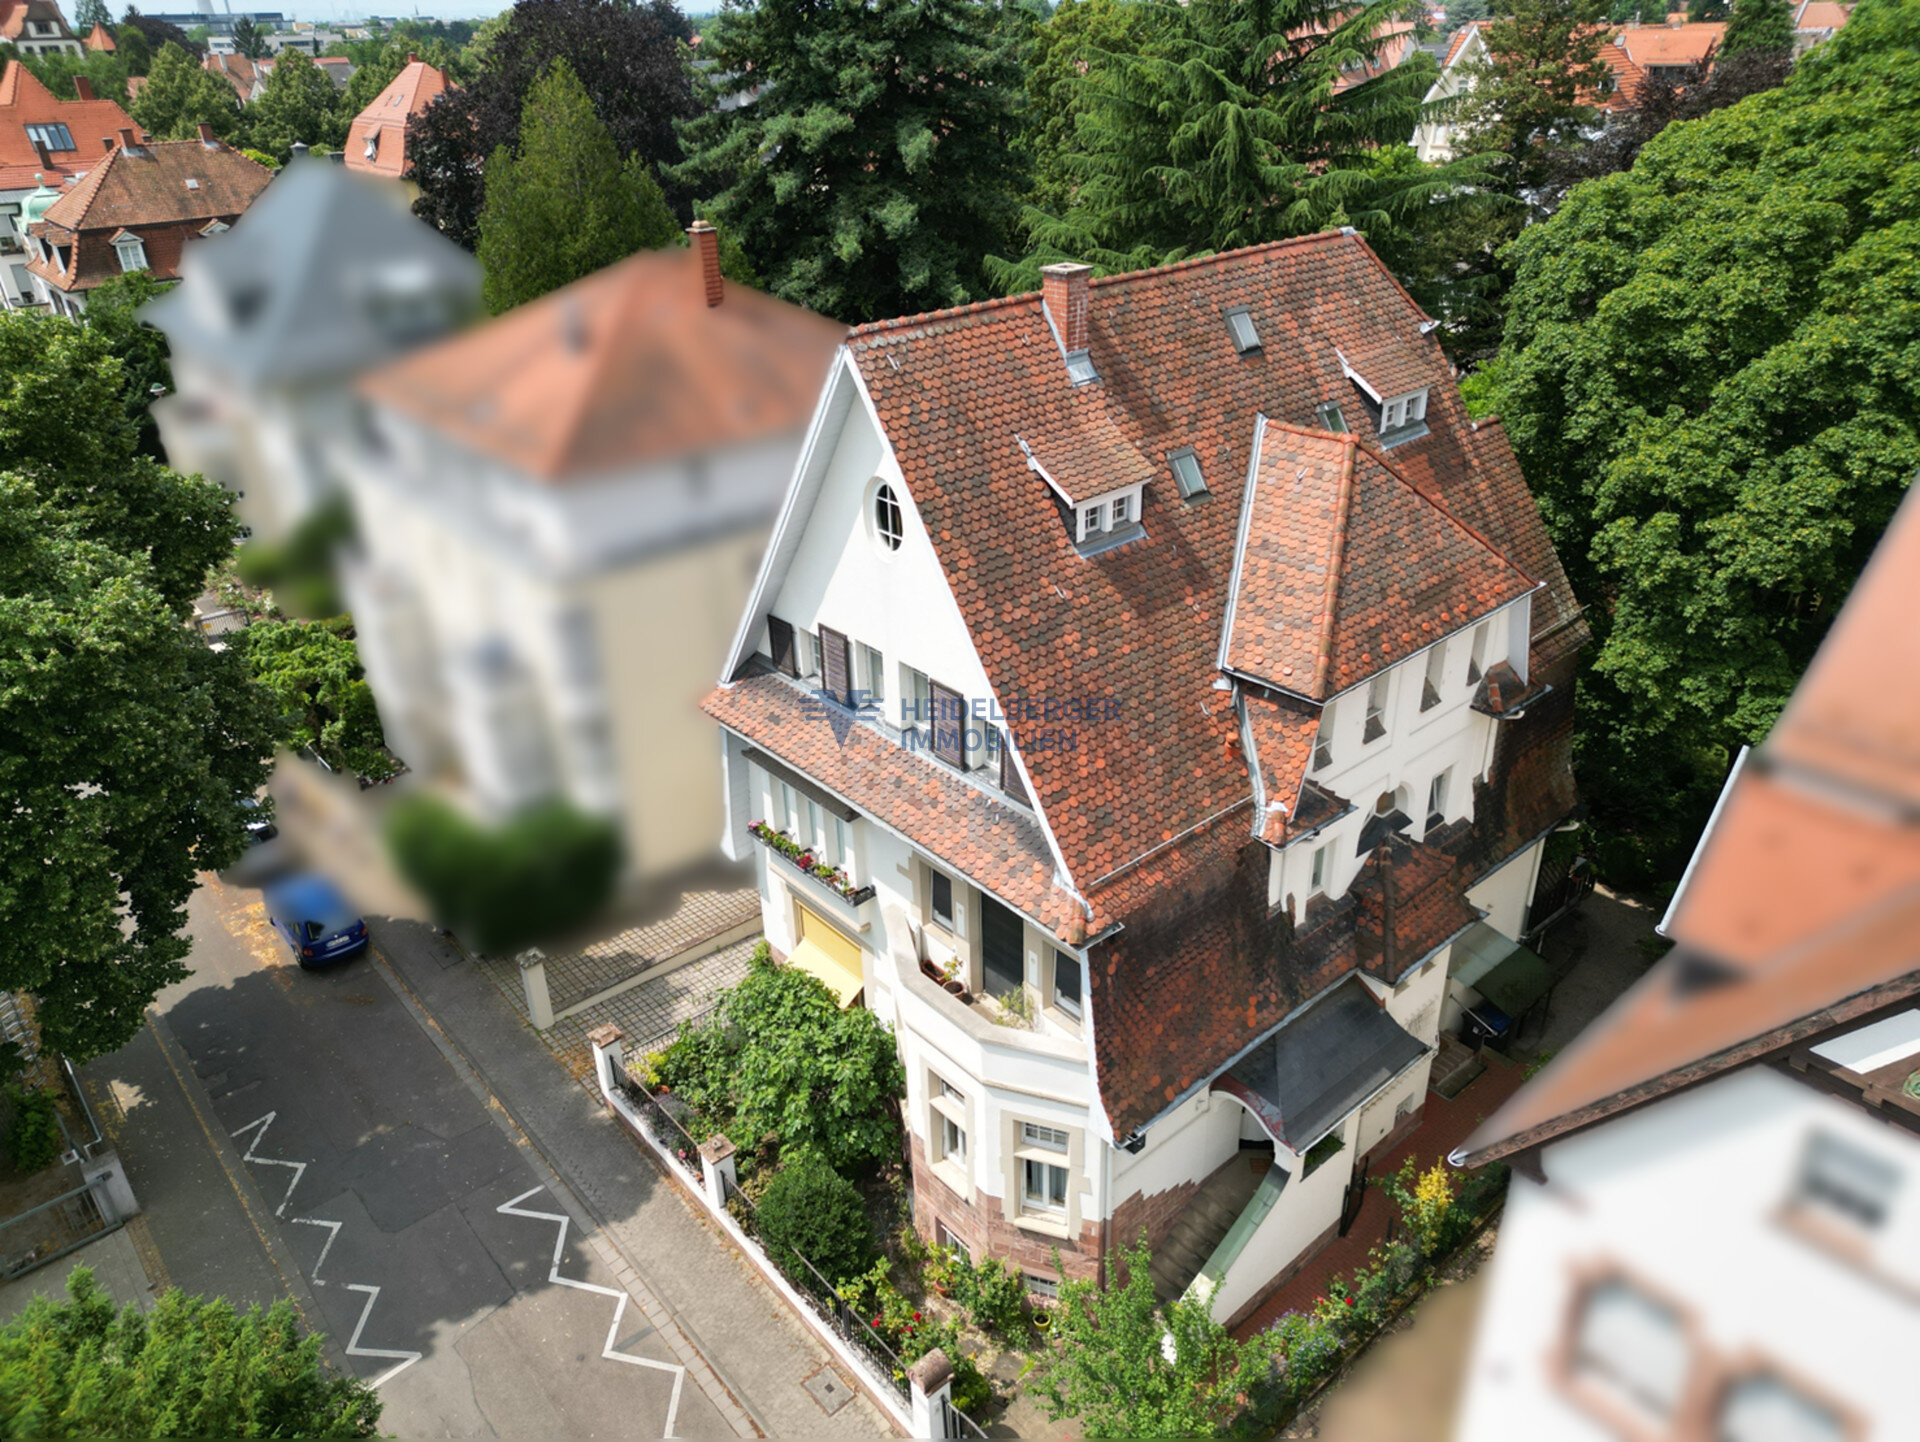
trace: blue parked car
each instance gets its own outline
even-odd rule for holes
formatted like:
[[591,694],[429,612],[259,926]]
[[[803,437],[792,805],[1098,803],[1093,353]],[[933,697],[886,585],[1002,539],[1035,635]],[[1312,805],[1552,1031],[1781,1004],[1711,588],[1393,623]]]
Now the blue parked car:
[[315,874],[289,876],[267,886],[263,895],[271,923],[287,941],[302,968],[326,965],[366,949],[369,939],[365,921],[353,912],[332,882]]

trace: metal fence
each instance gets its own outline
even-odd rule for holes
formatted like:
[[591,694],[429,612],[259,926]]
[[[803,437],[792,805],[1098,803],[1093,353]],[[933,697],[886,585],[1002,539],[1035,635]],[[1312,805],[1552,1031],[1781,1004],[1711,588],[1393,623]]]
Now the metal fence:
[[74,1250],[119,1225],[119,1219],[103,1207],[91,1184],[85,1184],[16,1216],[0,1221],[0,1280],[11,1280]]
[[[808,1258],[792,1248],[781,1248],[781,1256],[767,1250],[768,1257],[839,1336],[866,1356],[877,1376],[886,1378],[903,1400],[911,1398],[905,1364],[857,1310]],[[651,1134],[687,1171],[697,1187],[704,1185],[697,1141],[652,1093],[623,1074],[619,1081]],[[757,1206],[734,1182],[727,1181],[724,1188],[730,1211],[737,1200],[740,1209],[735,1213],[751,1233],[758,1234]]]

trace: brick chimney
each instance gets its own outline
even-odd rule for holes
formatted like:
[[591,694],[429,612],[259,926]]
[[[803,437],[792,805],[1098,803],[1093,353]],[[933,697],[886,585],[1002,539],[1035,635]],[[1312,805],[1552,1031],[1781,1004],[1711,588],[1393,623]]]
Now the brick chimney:
[[135,143],[134,132],[131,128],[121,128],[117,131],[120,148],[129,149],[133,148]]
[[100,138],[104,152],[110,153],[116,146],[116,142],[115,138],[110,136]]
[[407,64],[410,65],[418,61],[418,57],[416,53],[409,53],[407,56]]
[[724,296],[724,282],[720,266],[717,231],[705,220],[696,220],[689,229],[690,238],[699,261],[707,306],[712,307],[720,305]]
[[1070,355],[1087,350],[1089,342],[1089,283],[1092,266],[1075,263],[1058,263],[1042,267],[1043,285],[1043,303],[1059,337],[1063,350]]
[[90,79],[84,75],[74,75],[73,80],[76,89],[77,97],[80,101],[91,101],[95,98]]
[[38,160],[39,166],[42,171],[52,171],[53,169],[48,149],[43,141],[36,139],[32,144]]
[[200,141],[206,147],[210,149],[217,148],[218,142],[212,126],[207,122],[199,122],[197,127]]

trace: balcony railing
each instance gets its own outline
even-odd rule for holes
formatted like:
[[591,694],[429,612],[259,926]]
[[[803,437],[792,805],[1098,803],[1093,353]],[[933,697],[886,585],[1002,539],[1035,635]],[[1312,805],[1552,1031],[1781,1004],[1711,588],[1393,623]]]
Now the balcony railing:
[[753,838],[810,880],[832,892],[836,897],[851,906],[857,907],[874,898],[875,886],[855,886],[844,870],[830,864],[783,832],[762,821],[755,821],[748,828]]

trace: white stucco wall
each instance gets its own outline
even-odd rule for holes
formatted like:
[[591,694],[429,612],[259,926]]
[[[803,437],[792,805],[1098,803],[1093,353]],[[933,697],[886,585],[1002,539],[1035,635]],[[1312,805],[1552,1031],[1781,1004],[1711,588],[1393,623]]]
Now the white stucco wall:
[[[1689,1327],[1695,1364],[1710,1351],[1748,1368],[1774,1367],[1821,1398],[1855,1409],[1865,1424],[1862,1439],[1911,1436],[1914,1392],[1907,1359],[1920,1335],[1920,1138],[1765,1067],[1756,1066],[1646,1107],[1545,1149],[1545,1188],[1518,1176],[1512,1181],[1468,1373],[1458,1435],[1488,1442],[1549,1437],[1574,1442],[1611,1442],[1617,1435],[1556,1380],[1548,1359],[1573,1325],[1583,1275],[1614,1271],[1678,1308]],[[1808,1135],[1818,1128],[1897,1165],[1904,1180],[1866,1266],[1851,1261],[1786,1224]]]

